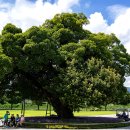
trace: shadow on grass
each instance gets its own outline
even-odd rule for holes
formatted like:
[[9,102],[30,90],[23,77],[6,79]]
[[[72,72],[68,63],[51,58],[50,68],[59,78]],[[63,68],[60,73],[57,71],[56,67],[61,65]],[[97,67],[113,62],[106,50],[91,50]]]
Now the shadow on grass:
[[121,127],[130,126],[130,123],[128,122],[126,122],[121,119],[109,117],[78,117],[80,116],[69,119],[62,119],[58,117],[26,117],[26,122],[24,124],[25,127],[28,128],[41,128],[58,129],[99,129],[110,128],[114,128]]
[[86,116],[86,117],[77,116],[73,118],[67,119],[65,119],[54,116],[50,117],[52,116],[48,117],[50,116],[46,117],[26,117],[26,122],[32,122],[37,123],[35,122],[40,123],[115,123],[122,122],[122,119],[110,117],[90,117]]

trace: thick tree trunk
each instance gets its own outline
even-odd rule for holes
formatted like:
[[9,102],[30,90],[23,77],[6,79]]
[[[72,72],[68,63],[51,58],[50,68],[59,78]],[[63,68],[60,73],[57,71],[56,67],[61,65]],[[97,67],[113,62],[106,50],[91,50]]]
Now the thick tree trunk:
[[74,117],[73,112],[67,104],[63,104],[59,99],[60,98],[54,98],[54,97],[50,99],[51,105],[52,105],[55,112],[57,113],[58,117],[63,118],[73,118]]

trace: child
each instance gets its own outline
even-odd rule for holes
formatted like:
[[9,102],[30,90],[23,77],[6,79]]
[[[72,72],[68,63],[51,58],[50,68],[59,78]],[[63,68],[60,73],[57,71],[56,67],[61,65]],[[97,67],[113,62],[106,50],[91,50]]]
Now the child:
[[9,111],[6,111],[6,114],[4,116],[4,125],[7,126],[8,126],[8,116],[10,115]]
[[24,116],[22,115],[21,114],[20,122],[20,126],[22,126],[25,120]]

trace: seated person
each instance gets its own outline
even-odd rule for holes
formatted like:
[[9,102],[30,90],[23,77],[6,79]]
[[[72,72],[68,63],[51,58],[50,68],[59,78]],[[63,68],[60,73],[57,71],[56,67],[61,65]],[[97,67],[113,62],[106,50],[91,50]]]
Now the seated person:
[[24,116],[22,115],[21,114],[20,122],[20,126],[22,126],[25,120]]
[[128,118],[128,117],[125,111],[123,111],[122,116],[124,118]]
[[20,126],[20,119],[19,114],[17,114],[15,119],[16,123],[16,127]]
[[15,121],[14,113],[13,115],[12,113],[10,120],[10,126],[14,126],[12,127],[16,126]]

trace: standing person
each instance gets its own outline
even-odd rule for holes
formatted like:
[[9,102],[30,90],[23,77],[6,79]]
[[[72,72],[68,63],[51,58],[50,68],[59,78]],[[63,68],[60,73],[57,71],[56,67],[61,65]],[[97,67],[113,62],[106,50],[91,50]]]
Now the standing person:
[[6,111],[5,115],[4,116],[4,125],[7,126],[8,126],[8,116],[10,115],[9,111]]
[[20,124],[20,119],[19,114],[17,114],[15,119],[16,123],[16,127],[18,127]]
[[22,126],[25,120],[24,116],[22,115],[21,114],[20,122],[20,126]]
[[15,117],[13,113],[11,116],[10,125],[14,127],[16,126],[15,121]]

